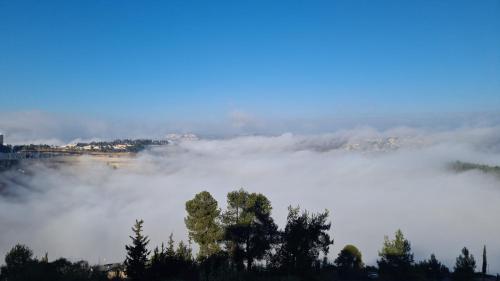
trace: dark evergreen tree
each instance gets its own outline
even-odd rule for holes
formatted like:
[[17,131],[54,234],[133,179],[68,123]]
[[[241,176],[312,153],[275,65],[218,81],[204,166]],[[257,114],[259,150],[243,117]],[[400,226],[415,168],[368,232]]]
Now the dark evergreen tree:
[[272,207],[270,202],[264,195],[255,193],[249,193],[242,189],[238,191],[230,192],[227,197],[228,207],[227,211],[223,215],[223,220],[225,228],[224,239],[226,243],[226,247],[233,262],[240,271],[244,266],[243,262],[246,261],[247,269],[250,270],[255,260],[259,260],[269,253],[272,246],[277,240],[278,235],[277,226],[271,216]]
[[430,258],[431,259],[422,261],[417,264],[417,268],[420,274],[427,280],[434,281],[438,280],[442,280],[449,276],[449,269],[444,265],[440,262],[437,259],[434,254],[431,254]]
[[476,262],[473,255],[469,253],[469,251],[465,246],[462,250],[461,254],[456,260],[456,264],[454,268],[453,279],[455,281],[468,281],[473,280],[476,266]]
[[149,242],[148,236],[143,236],[142,232],[143,230],[143,220],[136,220],[134,227],[131,228],[135,236],[129,236],[132,240],[132,244],[125,246],[127,252],[127,256],[125,262],[126,273],[130,281],[145,281],[147,272],[146,273],[146,268],[148,257],[150,252],[146,249]]
[[179,243],[175,254],[178,259],[182,261],[187,261],[191,262],[192,260],[192,249],[182,241],[179,242]]
[[193,260],[191,247],[187,245],[182,241],[180,241],[176,251],[175,247],[175,243],[173,238],[173,234],[171,234],[167,243],[167,247],[165,248],[162,242],[161,248],[156,247],[154,250],[150,260],[149,277],[152,280],[169,280],[173,279],[188,280],[192,280],[196,274],[196,265]]
[[177,249],[175,255],[175,259],[177,262],[178,278],[181,280],[193,280],[198,277],[197,272],[197,268],[196,264],[193,259],[191,244],[190,242],[186,245],[182,240],[178,244]]
[[5,265],[1,267],[0,276],[2,280],[25,280],[31,275],[30,272],[32,271],[33,265],[36,262],[33,258],[33,253],[31,249],[24,245],[17,244],[6,254],[5,259]]
[[279,268],[289,273],[298,273],[304,275],[309,274],[319,260],[318,259],[320,253],[327,255],[329,250],[329,246],[333,244],[333,241],[328,233],[331,227],[331,223],[327,223],[328,211],[316,214],[310,214],[306,211],[300,213],[300,207],[295,208],[289,207],[289,211],[286,226],[281,236],[281,245],[278,247],[276,255],[272,258],[272,266]]
[[175,243],[173,239],[173,233],[171,233],[169,237],[169,239],[167,243],[166,256],[169,258],[174,258],[175,256]]
[[149,274],[148,275],[150,279],[155,280],[161,280],[164,276],[165,267],[166,259],[166,254],[163,242],[160,249],[157,245],[157,247],[155,247],[151,256],[149,264],[150,264],[149,270]]

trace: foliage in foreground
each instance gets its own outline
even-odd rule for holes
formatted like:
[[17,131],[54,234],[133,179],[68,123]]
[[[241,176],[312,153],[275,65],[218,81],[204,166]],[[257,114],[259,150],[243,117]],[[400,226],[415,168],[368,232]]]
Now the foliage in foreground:
[[[416,263],[411,250],[411,244],[404,236],[401,230],[396,231],[394,238],[385,237],[382,248],[379,253],[378,268],[364,265],[361,252],[355,245],[345,245],[332,265],[326,258],[333,241],[330,234],[331,224],[328,220],[329,212],[311,213],[298,207],[289,207],[285,229],[278,229],[271,215],[272,207],[270,202],[263,194],[251,193],[241,189],[227,195],[227,210],[221,211],[216,200],[206,191],[200,193],[186,203],[187,216],[185,221],[189,236],[188,244],[181,241],[176,245],[171,234],[166,245],[156,246],[151,252],[148,248],[150,239],[143,233],[143,220],[137,220],[132,228],[131,244],[125,246],[126,258],[123,264],[115,265],[111,268],[100,266],[90,266],[86,261],[71,262],[63,258],[49,262],[47,256],[41,259],[34,258],[32,252],[27,246],[17,245],[5,255],[5,264],[0,271],[0,281],[19,281],[23,280],[40,281],[94,281],[109,280],[152,281],[177,280],[209,281],[224,280],[319,280],[365,280],[374,279],[400,281],[439,280],[470,281],[477,277],[475,260],[467,248],[463,248],[452,273],[432,254],[429,259]],[[482,277],[486,276],[486,247],[483,251]],[[195,258],[192,251],[191,240],[199,245],[200,250]]]

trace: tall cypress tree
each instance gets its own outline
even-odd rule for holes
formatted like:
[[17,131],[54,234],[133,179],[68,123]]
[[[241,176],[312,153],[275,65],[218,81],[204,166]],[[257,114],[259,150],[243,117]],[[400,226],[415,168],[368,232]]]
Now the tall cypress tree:
[[142,235],[143,220],[136,220],[135,224],[132,228],[134,235],[129,237],[132,239],[132,245],[126,245],[127,256],[125,261],[126,271],[128,278],[133,281],[142,281],[146,280],[146,265],[148,258],[149,252],[146,248],[149,242],[149,238]]
[[484,244],[483,252],[482,269],[482,274],[485,275],[486,275],[487,271],[487,258],[486,251],[486,247]]

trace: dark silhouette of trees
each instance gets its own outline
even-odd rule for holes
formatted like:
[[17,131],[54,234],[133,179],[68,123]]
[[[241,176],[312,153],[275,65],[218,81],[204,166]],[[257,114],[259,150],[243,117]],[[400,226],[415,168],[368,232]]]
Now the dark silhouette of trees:
[[54,275],[52,280],[62,280],[83,281],[91,279],[91,275],[94,273],[88,262],[84,261],[80,261],[73,263],[64,258],[60,258],[49,264],[44,264],[53,268]]
[[454,281],[468,281],[473,280],[476,266],[476,262],[473,255],[469,253],[469,250],[465,247],[461,250],[461,254],[457,257],[456,262],[454,269],[453,278]]
[[33,252],[26,245],[17,244],[6,254],[5,259],[5,265],[1,269],[1,274],[2,280],[25,280],[30,274],[30,269],[34,261],[33,256]]
[[142,281],[146,280],[146,267],[150,251],[147,250],[147,246],[149,242],[148,236],[142,236],[142,231],[144,220],[136,220],[135,224],[132,228],[134,235],[129,237],[132,239],[132,244],[125,246],[127,252],[127,256],[125,261],[126,273],[129,279],[133,281]]
[[449,270],[447,267],[437,260],[434,254],[431,254],[430,258],[427,260],[422,261],[417,264],[417,269],[422,276],[427,280],[442,280],[448,276],[449,276]]
[[160,249],[157,245],[154,249],[151,256],[150,261],[149,273],[148,275],[151,280],[161,280],[166,274],[165,272],[167,271],[166,264],[166,253],[163,242]]
[[255,193],[249,193],[242,189],[238,191],[230,192],[227,196],[227,201],[228,205],[227,210],[223,215],[224,229],[224,238],[228,252],[233,262],[238,270],[242,270],[244,266],[243,262],[246,261],[247,269],[250,270],[255,260],[261,259],[270,251],[271,247],[277,240],[278,231],[277,226],[271,216],[272,207],[270,202],[264,195]]
[[192,256],[192,249],[183,243],[185,242],[180,241],[176,251],[175,247],[175,243],[173,238],[173,234],[170,234],[166,249],[162,242],[161,248],[155,247],[151,256],[150,262],[149,273],[148,275],[150,280],[167,280],[174,279],[189,280],[193,279],[193,275],[196,271],[195,265]]
[[396,230],[395,237],[392,241],[386,235],[382,249],[379,253],[380,258],[377,262],[379,267],[379,273],[384,279],[397,281],[400,280],[410,280],[414,278],[412,268],[414,263],[414,259],[411,250],[411,244],[404,236],[401,230]]
[[99,281],[108,280],[105,274],[93,268],[85,261],[80,261],[73,263],[63,258],[61,258],[49,263],[47,255],[40,260],[35,259],[31,250],[26,246],[18,244],[11,249],[5,256],[5,265],[1,267],[0,276],[0,280],[5,281],[93,281]]
[[192,249],[190,245],[191,244],[187,245],[182,241],[179,242],[179,243],[175,254],[178,259],[186,261],[191,261],[193,260]]
[[336,264],[338,270],[339,276],[345,279],[352,279],[361,277],[363,267],[364,265],[362,261],[362,255],[360,251],[353,245],[346,245],[340,252],[338,256],[335,261],[335,266]]
[[175,243],[173,239],[173,233],[171,233],[169,237],[169,239],[167,243],[167,247],[166,252],[167,257],[172,258],[175,256]]
[[222,218],[224,225],[224,237],[226,248],[231,259],[237,270],[241,271],[244,266],[244,249],[242,244],[246,241],[245,236],[248,231],[248,227],[252,219],[251,215],[245,211],[249,195],[246,191],[241,189],[238,191],[234,191],[227,194],[227,211],[223,213]]
[[185,223],[189,233],[189,237],[199,245],[200,249],[199,248],[198,258],[202,259],[215,254],[221,250],[219,244],[222,237],[222,230],[219,221],[220,210],[219,210],[217,201],[213,198],[209,192],[205,191],[195,194],[195,198],[186,202],[186,210],[188,214],[185,219]]
[[[271,202],[263,195],[241,189],[227,194],[227,210],[221,214],[216,200],[206,191],[197,194],[193,199],[186,202],[187,215],[185,221],[189,231],[189,242],[180,241],[176,244],[172,233],[165,244],[155,247],[151,255],[147,248],[149,243],[148,236],[143,234],[143,220],[136,220],[133,228],[132,243],[126,246],[127,256],[124,264],[112,264],[91,267],[86,261],[71,262],[63,257],[50,262],[47,253],[39,260],[33,257],[33,252],[26,246],[17,244],[5,255],[5,264],[0,267],[0,281],[102,281],[106,280],[119,281],[155,281],[178,280],[208,281],[229,280],[249,281],[254,280],[356,280],[377,279],[387,281],[441,280],[466,281],[476,280],[481,274],[475,275],[476,261],[467,248],[463,248],[461,254],[456,260],[453,274],[432,254],[428,260],[424,260],[415,264],[410,243],[404,236],[401,230],[397,230],[393,239],[384,236],[383,246],[379,253],[378,268],[371,266],[364,266],[361,252],[353,245],[347,245],[340,251],[333,264],[329,263],[327,255],[334,240],[329,235],[331,224],[328,220],[329,212],[311,213],[289,206],[286,227],[279,231],[271,215]],[[200,245],[198,259],[194,259],[191,244],[192,239]],[[486,277],[487,266],[486,246],[483,250],[482,277]],[[124,269],[127,276],[123,277]]]
[[281,245],[278,247],[276,255],[272,259],[273,266],[285,271],[289,273],[306,274],[312,270],[317,263],[319,263],[318,257],[321,252],[326,256],[329,250],[329,246],[333,244],[333,240],[328,233],[331,227],[331,223],[327,223],[328,211],[326,210],[322,213],[314,214],[310,214],[306,211],[300,212],[300,207],[294,208],[290,206],[286,226],[281,236]]

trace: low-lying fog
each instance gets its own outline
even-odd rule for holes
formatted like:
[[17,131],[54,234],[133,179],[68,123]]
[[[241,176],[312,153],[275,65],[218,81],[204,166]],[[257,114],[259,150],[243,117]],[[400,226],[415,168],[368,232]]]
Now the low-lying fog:
[[2,255],[16,243],[24,243],[30,246],[39,257],[47,251],[51,260],[61,256],[77,259],[86,259],[93,263],[123,261],[125,254],[124,245],[129,242],[130,228],[137,217],[145,220],[145,233],[151,237],[151,247],[167,240],[170,233],[174,233],[176,241],[186,238],[184,203],[200,191],[209,190],[224,209],[226,193],[242,187],[252,192],[262,192],[272,201],[274,219],[283,227],[288,205],[298,205],[312,211],[330,210],[334,243],[329,255],[332,259],[344,245],[350,243],[359,247],[367,264],[374,264],[385,234],[391,235],[400,227],[410,241],[417,261],[434,253],[450,267],[463,246],[467,246],[480,263],[483,244],[487,246],[490,272],[500,272],[500,180],[494,175],[473,171],[457,173],[449,169],[449,163],[457,160],[494,165],[500,165],[500,127],[432,132],[409,129],[394,129],[381,132],[370,129],[343,131],[331,134],[310,136],[286,134],[274,137],[252,136],[213,140],[188,141],[149,150],[141,153],[127,166],[115,169],[103,162],[81,157],[78,163],[55,167],[43,164],[30,165],[24,174],[14,171],[0,175],[8,185],[0,197],[0,251]]

